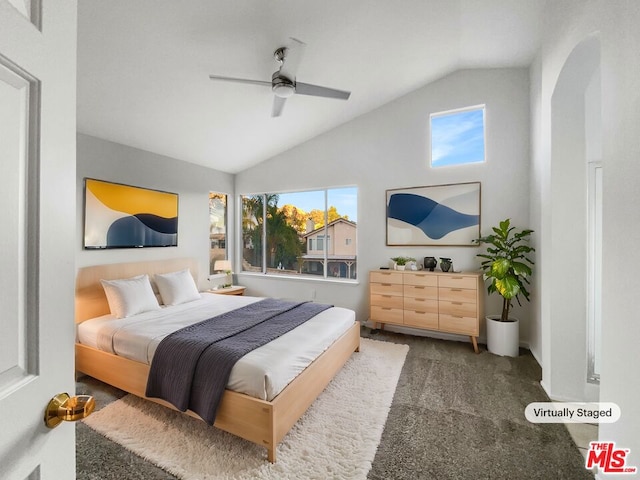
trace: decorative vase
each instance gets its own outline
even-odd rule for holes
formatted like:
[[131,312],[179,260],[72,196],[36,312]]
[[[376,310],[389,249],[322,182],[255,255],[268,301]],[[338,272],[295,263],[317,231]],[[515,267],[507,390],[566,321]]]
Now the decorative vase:
[[424,265],[425,269],[429,269],[428,270],[433,272],[437,264],[437,261],[435,257],[424,257]]
[[497,355],[515,357],[519,357],[519,319],[509,317],[509,321],[502,322],[499,315],[486,316],[486,324],[487,346],[488,351]]
[[442,257],[440,259],[440,266],[442,271],[444,272],[448,272],[452,266],[452,263],[450,258]]

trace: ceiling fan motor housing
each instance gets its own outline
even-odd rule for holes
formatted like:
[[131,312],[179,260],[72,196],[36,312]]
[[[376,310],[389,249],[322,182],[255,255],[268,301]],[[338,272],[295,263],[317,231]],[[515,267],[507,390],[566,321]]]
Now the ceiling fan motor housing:
[[275,95],[281,98],[287,98],[292,96],[295,92],[295,83],[287,78],[279,74],[279,70],[272,75],[272,90]]

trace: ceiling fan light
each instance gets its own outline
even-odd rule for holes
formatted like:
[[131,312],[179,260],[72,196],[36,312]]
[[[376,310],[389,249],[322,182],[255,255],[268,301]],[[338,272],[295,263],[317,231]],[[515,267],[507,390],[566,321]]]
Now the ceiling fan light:
[[272,86],[273,93],[277,96],[281,98],[289,98],[295,93],[295,89],[293,85],[281,83],[282,84],[276,84]]

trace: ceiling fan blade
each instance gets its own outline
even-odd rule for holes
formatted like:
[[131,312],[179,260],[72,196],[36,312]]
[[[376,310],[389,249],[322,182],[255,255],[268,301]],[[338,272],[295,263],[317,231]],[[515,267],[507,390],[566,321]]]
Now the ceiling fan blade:
[[294,82],[306,47],[305,43],[292,37],[291,36],[289,45],[286,46],[286,52],[285,59],[280,69],[280,75],[284,76]]
[[296,82],[295,87],[295,93],[298,94],[331,98],[346,100],[350,97],[351,92],[329,88],[315,85],[298,82]]
[[282,113],[285,104],[286,98],[279,97],[274,95],[274,99],[272,109],[272,117],[279,117]]
[[246,79],[230,77],[223,76],[209,75],[210,80],[216,80],[232,82],[249,84],[262,85],[271,87],[272,85],[271,81],[266,81]]

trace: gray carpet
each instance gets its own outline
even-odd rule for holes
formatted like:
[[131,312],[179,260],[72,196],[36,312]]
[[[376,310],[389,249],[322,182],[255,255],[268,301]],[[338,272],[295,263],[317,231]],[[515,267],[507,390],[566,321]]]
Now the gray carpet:
[[[408,344],[410,348],[398,385],[386,426],[369,476],[370,480],[409,479],[593,479],[592,474],[584,468],[583,459],[563,424],[529,424],[524,417],[524,407],[532,401],[549,401],[539,384],[541,373],[539,366],[528,351],[522,349],[520,358],[513,359],[494,356],[483,350],[477,355],[473,353],[470,344],[383,332],[373,333],[363,327],[362,336],[391,342]],[[77,479],[105,480],[114,479],[168,480],[176,478],[77,422]],[[78,382],[77,392],[95,395],[100,407],[125,394],[86,376]]]

